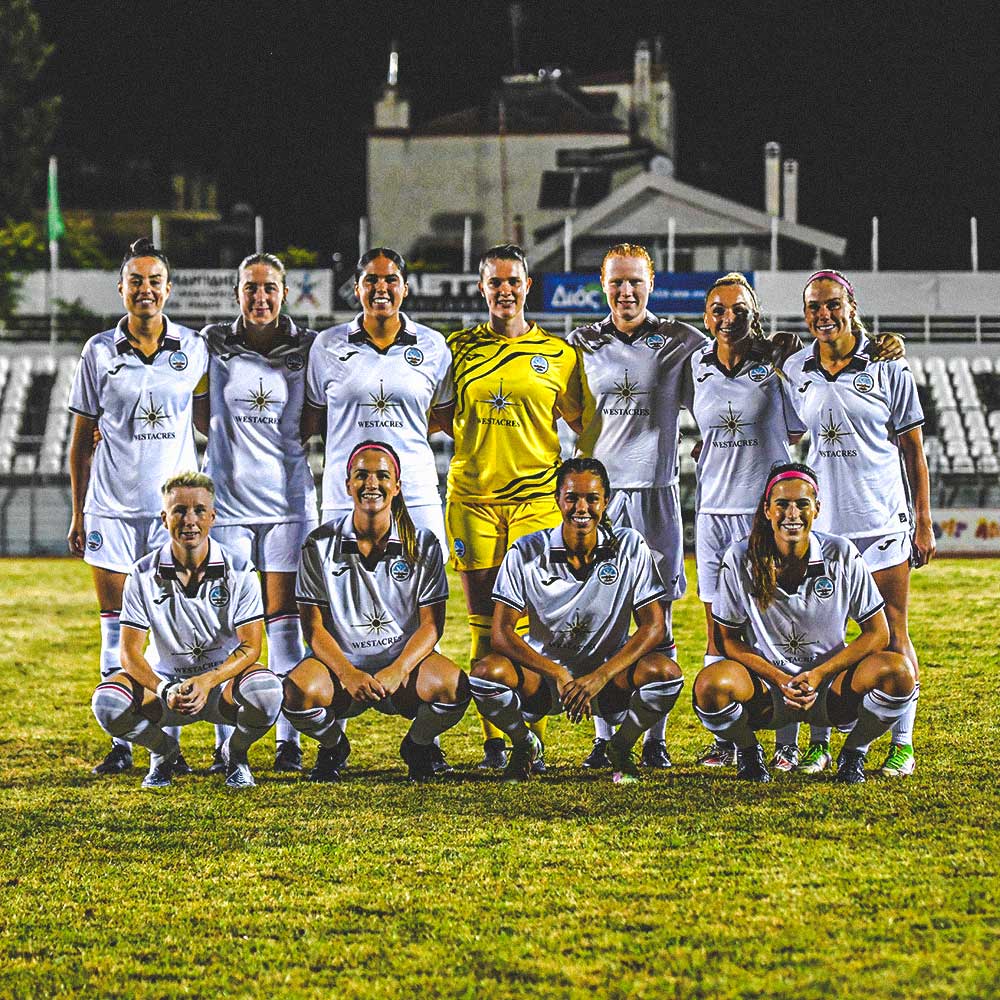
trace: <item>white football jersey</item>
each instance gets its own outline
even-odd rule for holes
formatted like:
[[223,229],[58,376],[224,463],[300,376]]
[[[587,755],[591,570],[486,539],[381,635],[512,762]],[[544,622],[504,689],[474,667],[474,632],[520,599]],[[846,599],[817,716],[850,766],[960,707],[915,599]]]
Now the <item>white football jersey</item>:
[[420,624],[420,608],[446,602],[448,593],[441,546],[434,534],[426,529],[417,529],[417,557],[415,563],[407,561],[393,522],[385,552],[376,564],[366,564],[359,551],[352,512],[311,532],[303,547],[296,585],[296,599],[299,604],[315,605],[329,611],[332,635],[345,656],[356,668],[369,671],[380,669],[396,659]]
[[315,487],[299,432],[305,388],[306,362],[317,333],[297,326],[287,317],[281,317],[281,339],[266,357],[246,345],[242,321],[212,325],[202,330],[209,348],[209,390],[211,417],[204,468],[215,482],[217,525],[301,521],[316,517]]
[[577,442],[577,455],[597,458],[606,466],[613,488],[642,488],[670,486],[678,481],[679,407],[691,408],[693,395],[689,359],[708,339],[690,325],[672,321],[662,321],[648,311],[643,325],[627,336],[616,329],[610,316],[598,323],[575,329],[566,340],[580,349],[583,361],[584,391],[583,431]]
[[587,673],[603,664],[622,647],[629,637],[634,612],[651,602],[665,598],[665,591],[654,567],[651,552],[639,532],[622,526],[614,529],[619,549],[613,556],[607,543],[600,543],[586,577],[579,580],[568,563],[561,525],[529,534],[517,540],[504,557],[493,591],[493,599],[528,615],[529,629],[524,641],[543,656],[566,667],[576,677]]
[[178,582],[175,562],[170,542],[139,560],[133,567],[125,583],[120,621],[122,626],[150,631],[159,655],[156,672],[162,676],[190,677],[221,665],[239,644],[235,629],[264,617],[259,578],[253,565],[214,540],[210,540],[207,566],[202,579],[191,594]]
[[817,473],[822,508],[815,523],[818,529],[855,538],[896,532],[910,528],[909,502],[901,456],[895,437],[923,423],[924,417],[911,371],[904,360],[877,362],[868,360],[869,339],[859,336],[851,362],[833,378],[819,364],[818,343],[795,354],[785,363],[784,372],[791,386],[790,399],[811,437],[807,461]]
[[351,322],[322,331],[308,356],[307,403],[328,409],[322,495],[323,512],[347,509],[352,504],[345,487],[347,460],[356,445],[366,439],[382,440],[392,446],[400,457],[404,500],[411,506],[440,504],[436,467],[427,432],[430,409],[451,403],[454,396],[450,373],[450,356],[443,335],[400,314],[402,327],[390,348],[377,349],[361,326],[361,314]]
[[94,335],[84,346],[71,391],[69,410],[96,420],[102,438],[94,453],[83,512],[114,517],[133,518],[156,515],[162,510],[161,484],[175,472],[197,469],[192,420],[192,393],[208,367],[208,354],[204,338],[195,331],[176,325],[164,317],[166,327],[158,350],[150,359],[135,350],[127,337],[127,316],[113,329]]
[[767,609],[762,612],[751,595],[752,581],[747,553],[748,538],[732,543],[723,558],[716,595],[712,605],[713,618],[722,625],[742,631],[744,640],[763,658],[790,675],[801,673],[821,664],[845,646],[845,631],[848,618],[861,623],[882,609],[884,604],[873,578],[856,547],[846,538],[812,531],[806,576],[796,593],[787,594],[779,588]]
[[804,432],[789,398],[789,390],[762,354],[753,350],[735,371],[730,372],[718,361],[715,343],[711,343],[692,356],[690,363],[694,390],[693,412],[703,443],[697,466],[698,483],[696,505],[698,513],[727,514],[754,513],[772,463],[790,461],[789,434]]

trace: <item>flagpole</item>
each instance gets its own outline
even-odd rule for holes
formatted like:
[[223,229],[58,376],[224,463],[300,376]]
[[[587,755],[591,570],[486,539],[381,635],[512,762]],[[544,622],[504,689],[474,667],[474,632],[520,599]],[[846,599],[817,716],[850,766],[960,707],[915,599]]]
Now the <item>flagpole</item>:
[[48,308],[50,319],[50,343],[54,345],[58,338],[56,303],[58,291],[59,239],[64,234],[64,226],[59,207],[57,161],[56,156],[50,156],[48,167],[47,208],[47,227],[50,269]]

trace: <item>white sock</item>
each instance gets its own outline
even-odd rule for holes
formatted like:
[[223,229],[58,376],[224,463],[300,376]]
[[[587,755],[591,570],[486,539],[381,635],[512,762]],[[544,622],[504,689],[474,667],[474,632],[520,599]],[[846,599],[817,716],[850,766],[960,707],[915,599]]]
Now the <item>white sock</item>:
[[595,714],[592,718],[594,726],[595,737],[606,741],[610,740],[614,733],[615,729],[614,724]]
[[[120,610],[101,610],[100,615],[100,634],[101,638],[99,667],[101,678],[106,679],[122,670],[120,659]],[[111,743],[131,748],[131,743],[126,740],[114,736]]]
[[893,743],[898,745],[913,746],[913,734],[920,688],[919,682],[914,689],[912,701],[907,707],[905,711],[893,725],[891,730]]
[[[305,656],[300,619],[297,613],[275,615],[265,624],[268,642],[268,666],[275,675],[284,678]],[[289,741],[299,745],[299,733],[282,713],[275,724],[275,737],[277,742]]]

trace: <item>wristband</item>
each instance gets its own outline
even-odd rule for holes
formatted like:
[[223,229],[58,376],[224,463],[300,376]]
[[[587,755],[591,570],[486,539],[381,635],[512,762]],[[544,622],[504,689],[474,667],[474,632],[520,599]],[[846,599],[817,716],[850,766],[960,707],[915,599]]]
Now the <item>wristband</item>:
[[175,686],[178,682],[172,679],[164,679],[158,684],[155,692],[157,697],[162,701],[164,705],[167,705],[167,699],[170,689]]

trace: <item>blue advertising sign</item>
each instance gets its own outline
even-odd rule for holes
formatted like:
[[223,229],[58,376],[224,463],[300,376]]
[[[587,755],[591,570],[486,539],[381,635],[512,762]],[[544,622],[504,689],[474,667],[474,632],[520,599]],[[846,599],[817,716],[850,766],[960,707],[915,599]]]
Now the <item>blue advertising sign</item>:
[[[599,274],[570,273],[551,273],[543,275],[543,312],[570,313],[578,315],[602,315],[607,313],[608,307],[601,287]],[[649,301],[649,309],[656,314],[701,313],[707,292],[715,280],[726,272],[713,271],[709,272],[662,272],[656,275],[655,283]],[[750,284],[754,285],[754,272],[745,272]]]

